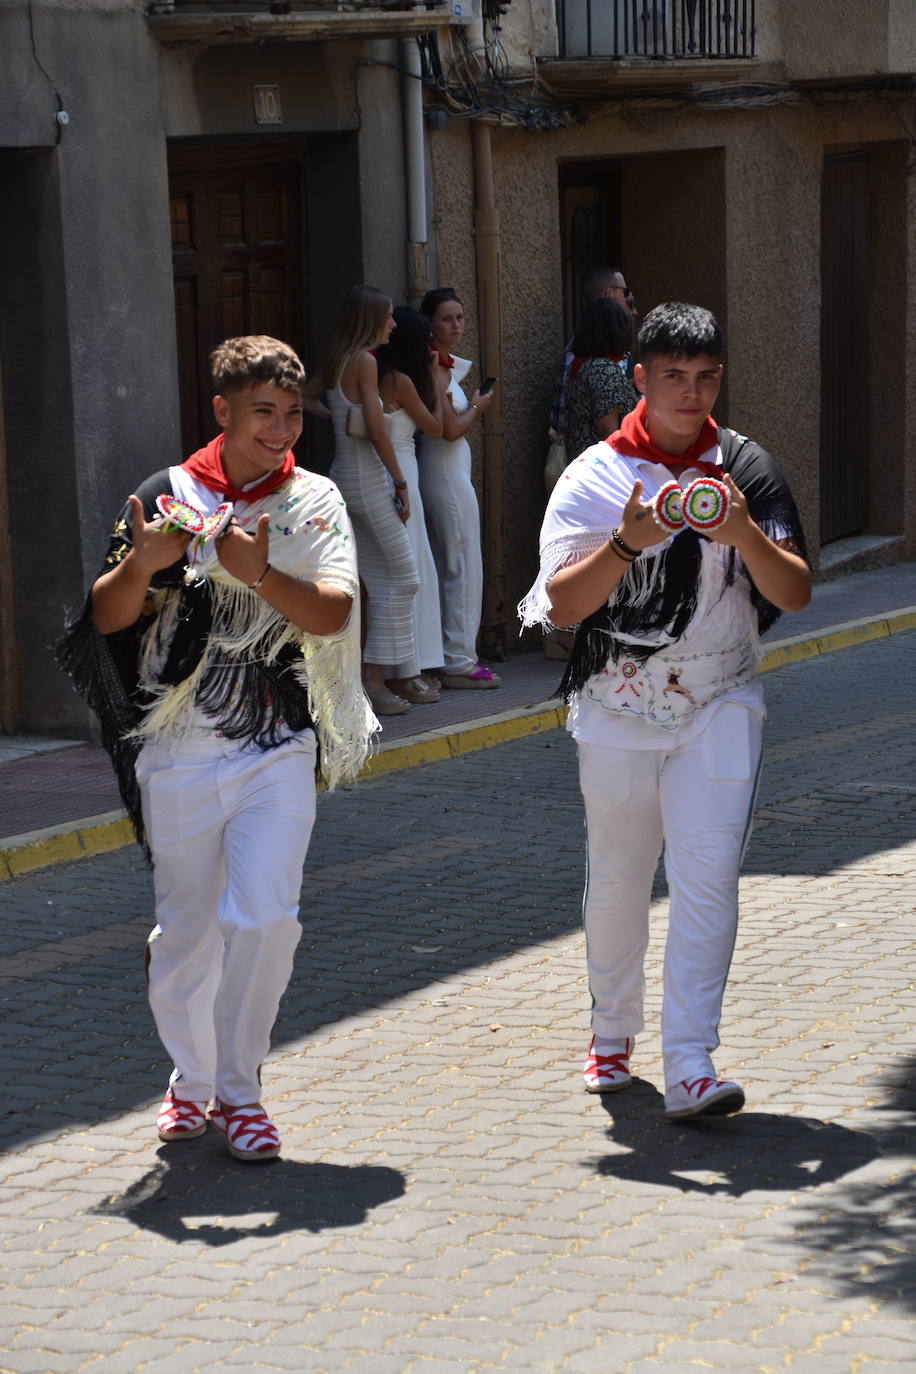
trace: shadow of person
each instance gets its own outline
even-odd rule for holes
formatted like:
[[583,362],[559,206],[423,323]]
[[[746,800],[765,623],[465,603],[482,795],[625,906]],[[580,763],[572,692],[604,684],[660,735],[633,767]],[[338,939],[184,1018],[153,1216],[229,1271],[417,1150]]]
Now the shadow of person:
[[403,1195],[406,1185],[402,1172],[385,1166],[359,1165],[345,1166],[280,1158],[264,1164],[248,1164],[236,1161],[206,1135],[198,1140],[164,1145],[157,1152],[159,1162],[121,1195],[112,1196],[91,1209],[92,1214],[125,1217],[141,1229],[150,1230],[173,1242],[193,1241],[216,1247],[244,1240],[272,1237],[290,1231],[318,1232],[324,1229],[354,1226],[364,1221],[370,1210]]
[[691,1118],[670,1123],[664,1116],[663,1096],[654,1086],[635,1078],[626,1093],[604,1096],[601,1104],[612,1120],[607,1135],[619,1149],[594,1161],[597,1174],[705,1194],[739,1196],[761,1190],[793,1193],[834,1181],[876,1158],[880,1148],[870,1134],[808,1117],[748,1111],[729,1117]]

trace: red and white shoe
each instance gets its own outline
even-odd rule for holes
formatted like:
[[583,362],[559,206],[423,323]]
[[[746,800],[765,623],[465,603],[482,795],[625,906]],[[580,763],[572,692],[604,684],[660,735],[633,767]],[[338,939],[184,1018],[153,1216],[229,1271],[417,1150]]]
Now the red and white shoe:
[[585,1090],[592,1093],[605,1093],[616,1092],[629,1086],[632,1081],[629,1065],[630,1056],[635,1042],[632,1038],[605,1041],[602,1051],[596,1050],[596,1037],[592,1035],[587,1058],[583,1071]]
[[713,1076],[699,1076],[693,1079],[683,1080],[665,1090],[665,1113],[669,1120],[700,1116],[730,1115],[740,1111],[745,1106],[745,1095],[743,1089],[734,1081],[717,1079]]
[[167,1142],[183,1139],[193,1139],[203,1134],[207,1127],[207,1103],[180,1099],[175,1096],[170,1087],[165,1095],[157,1117],[157,1128],[160,1141]]
[[261,1162],[273,1159],[280,1153],[281,1146],[278,1131],[260,1104],[226,1109],[217,1097],[210,1113],[210,1121],[226,1138],[228,1150],[235,1158],[248,1162]]

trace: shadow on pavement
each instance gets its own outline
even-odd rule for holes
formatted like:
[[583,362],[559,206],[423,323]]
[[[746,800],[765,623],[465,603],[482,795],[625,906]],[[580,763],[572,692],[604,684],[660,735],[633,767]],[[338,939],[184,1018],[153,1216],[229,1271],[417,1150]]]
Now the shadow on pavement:
[[740,1196],[760,1190],[792,1192],[833,1182],[876,1158],[880,1148],[871,1134],[813,1118],[748,1111],[733,1116],[670,1122],[665,1119],[662,1093],[638,1078],[622,1097],[604,1096],[601,1104],[612,1120],[607,1136],[627,1153],[616,1152],[602,1157],[593,1166],[599,1175],[710,1195]]
[[789,1242],[804,1252],[804,1267],[847,1294],[894,1302],[916,1310],[916,1174],[913,1170],[913,1143],[916,1138],[916,1056],[908,1058],[887,1078],[888,1098],[866,1132],[810,1117],[747,1111],[733,1117],[670,1123],[664,1119],[662,1094],[638,1078],[624,1095],[603,1097],[601,1104],[612,1120],[607,1133],[616,1150],[590,1162],[598,1176],[666,1187],[710,1197],[740,1197],[762,1190],[796,1195],[791,1216],[795,1230]]
[[916,1174],[913,1169],[914,1141],[916,1137],[916,1056],[909,1056],[888,1077],[888,1100],[877,1110],[882,1118],[870,1133],[881,1153],[881,1171],[871,1170],[863,1180],[852,1179],[816,1201],[806,1199],[802,1205],[795,1236],[796,1242],[807,1250],[817,1271],[828,1273],[847,1293],[898,1302],[911,1311],[916,1310]]
[[215,1247],[296,1231],[319,1232],[324,1229],[361,1225],[370,1210],[405,1194],[405,1175],[390,1167],[365,1165],[347,1166],[280,1159],[259,1165],[240,1163],[227,1154],[223,1144],[208,1136],[196,1141],[164,1146],[157,1151],[160,1162],[122,1194],[111,1197],[92,1209],[92,1214],[127,1218],[140,1229],[152,1231],[173,1242],[192,1241]]

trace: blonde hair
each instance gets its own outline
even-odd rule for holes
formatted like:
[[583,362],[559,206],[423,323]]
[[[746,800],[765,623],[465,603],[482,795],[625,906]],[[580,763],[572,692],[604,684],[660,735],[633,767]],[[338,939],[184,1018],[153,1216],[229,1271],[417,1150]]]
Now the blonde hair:
[[260,383],[268,383],[291,392],[300,392],[306,380],[305,370],[298,356],[290,346],[270,336],[255,335],[235,337],[224,341],[209,355],[215,395],[226,395]]
[[377,344],[392,303],[390,297],[374,288],[362,284],[351,288],[340,304],[334,333],[322,369],[322,377],[327,388],[335,387],[347,358],[353,354]]

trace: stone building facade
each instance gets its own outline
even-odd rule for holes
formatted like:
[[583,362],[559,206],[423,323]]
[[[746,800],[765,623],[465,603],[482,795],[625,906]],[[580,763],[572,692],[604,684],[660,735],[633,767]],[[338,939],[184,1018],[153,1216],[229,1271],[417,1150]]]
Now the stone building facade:
[[[115,507],[134,482],[206,435],[205,352],[225,334],[260,329],[284,334],[317,366],[343,289],[362,280],[413,300],[426,282],[457,286],[470,313],[466,353],[500,380],[495,403],[475,440],[487,567],[485,634],[490,647],[518,647],[513,608],[534,574],[549,400],[586,266],[609,258],[623,265],[642,312],[661,299],[689,298],[712,306],[727,331],[726,384],[718,416],[778,454],[794,481],[814,553],[824,570],[916,555],[916,354],[913,82],[916,71],[916,21],[906,0],[481,0],[427,0],[419,7],[366,0],[219,0],[0,0],[0,728],[81,731],[87,722],[46,650],[67,608],[80,602]],[[327,463],[327,435],[313,430],[305,462]]]

